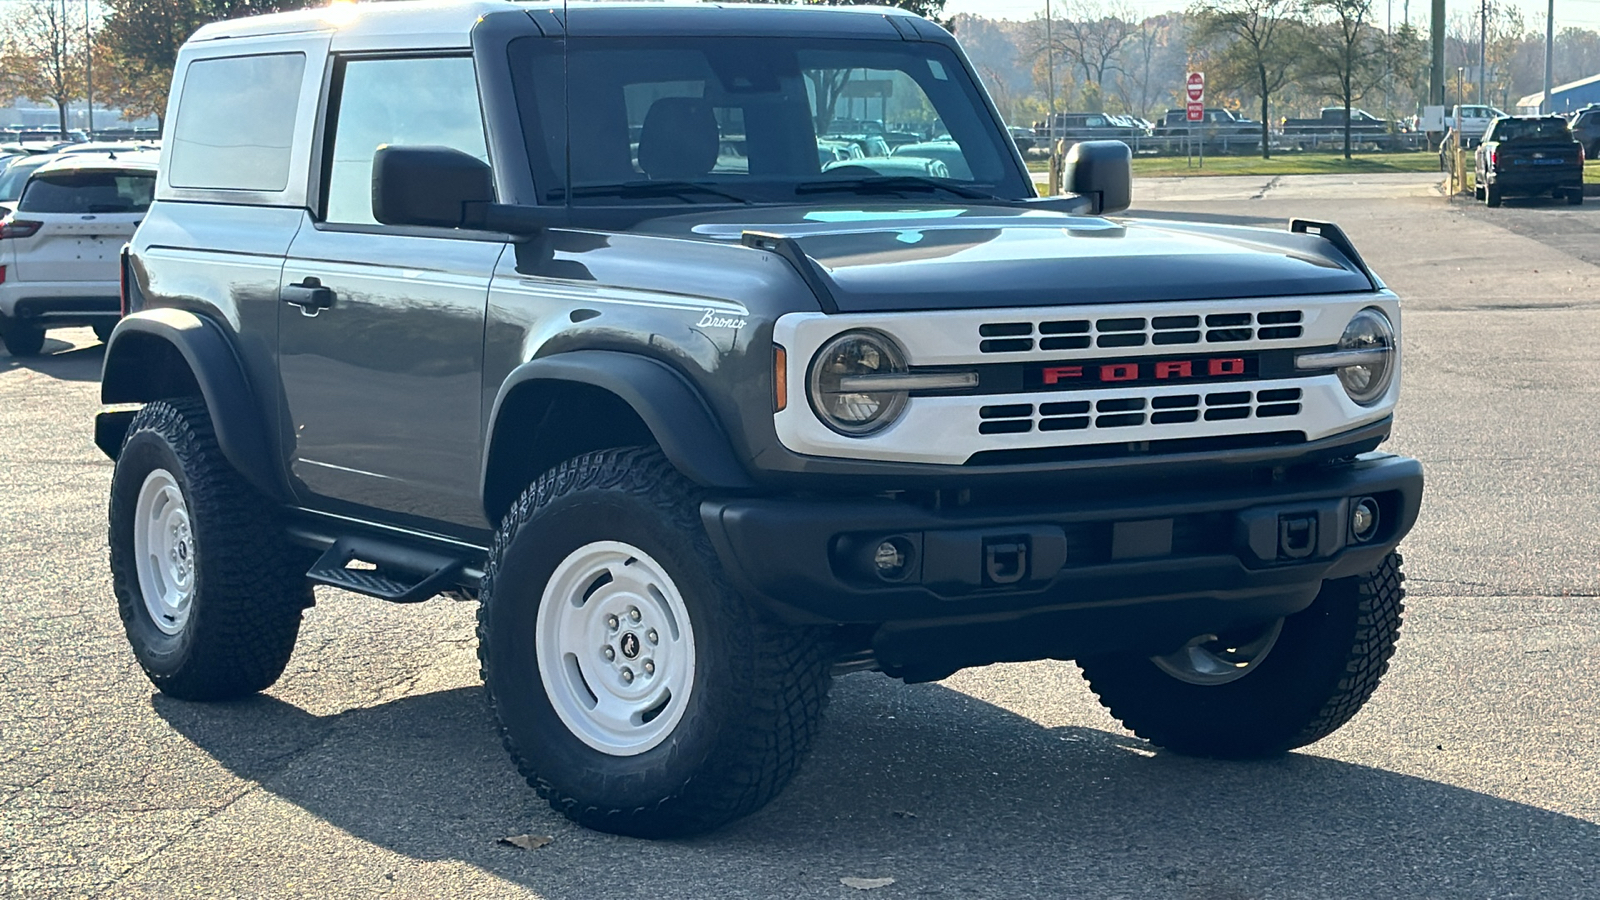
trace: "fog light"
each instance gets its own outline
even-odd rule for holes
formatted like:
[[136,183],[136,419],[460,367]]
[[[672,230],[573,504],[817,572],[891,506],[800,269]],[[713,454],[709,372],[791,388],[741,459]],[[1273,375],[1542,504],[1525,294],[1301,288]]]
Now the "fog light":
[[909,568],[911,552],[909,544],[901,538],[892,538],[879,543],[873,555],[873,562],[878,576],[887,581],[899,580],[906,574]]
[[1363,497],[1354,502],[1351,515],[1351,533],[1356,542],[1365,542],[1371,540],[1377,533],[1379,522],[1379,507],[1377,501],[1370,497]]

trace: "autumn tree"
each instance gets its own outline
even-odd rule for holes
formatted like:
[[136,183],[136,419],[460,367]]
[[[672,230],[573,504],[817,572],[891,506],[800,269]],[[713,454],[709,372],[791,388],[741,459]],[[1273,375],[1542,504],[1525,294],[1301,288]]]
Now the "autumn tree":
[[1295,0],[1204,0],[1191,11],[1195,24],[1193,39],[1195,44],[1209,50],[1206,68],[1209,83],[1219,89],[1254,95],[1259,98],[1262,159],[1270,158],[1270,99],[1291,80],[1302,49],[1304,39],[1302,27],[1295,17]]
[[1339,100],[1344,110],[1343,150],[1346,160],[1352,157],[1350,113],[1354,102],[1383,75],[1383,34],[1371,26],[1373,0],[1304,0],[1304,10],[1311,19],[1303,52],[1296,67],[1298,76],[1325,96]]
[[57,106],[60,131],[67,132],[67,104],[84,97],[84,70],[85,25],[82,7],[78,4],[63,4],[50,0],[19,0],[5,5],[4,19],[0,23],[0,91],[11,98],[22,97],[36,101],[51,101]]

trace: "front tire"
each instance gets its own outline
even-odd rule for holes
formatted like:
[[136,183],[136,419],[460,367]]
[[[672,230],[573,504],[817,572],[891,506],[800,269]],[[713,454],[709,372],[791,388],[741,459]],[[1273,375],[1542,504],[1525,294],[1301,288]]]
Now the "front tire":
[[1374,570],[1362,576],[1326,582],[1313,604],[1300,613],[1243,634],[1191,645],[1170,656],[1155,658],[1125,655],[1082,660],[1080,665],[1094,692],[1115,717],[1140,737],[1178,753],[1204,757],[1245,759],[1272,756],[1322,739],[1349,721],[1371,696],[1381,680],[1398,639],[1403,609],[1403,577],[1399,553],[1392,553]]
[[699,493],[655,449],[611,449],[576,457],[542,476],[516,503],[498,530],[480,592],[479,649],[483,677],[508,750],[522,775],[554,808],[579,824],[601,831],[641,837],[683,836],[709,830],[752,812],[774,797],[794,774],[817,732],[831,677],[817,633],[771,621],[727,584],[699,517]]
[[8,352],[14,357],[29,357],[38,355],[42,350],[45,339],[45,330],[36,326],[21,324],[13,324],[3,336],[3,342]]
[[108,536],[114,593],[131,647],[149,679],[161,692],[184,700],[220,700],[243,696],[270,687],[284,671],[296,640],[303,610],[314,601],[301,556],[286,540],[269,503],[250,487],[222,456],[203,400],[185,398],[148,403],[133,419],[118,458],[112,481]]

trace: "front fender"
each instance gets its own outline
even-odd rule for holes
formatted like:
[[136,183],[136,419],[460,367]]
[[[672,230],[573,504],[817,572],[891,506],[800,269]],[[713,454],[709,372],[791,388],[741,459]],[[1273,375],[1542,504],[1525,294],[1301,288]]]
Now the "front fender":
[[[628,405],[645,424],[669,461],[685,476],[701,486],[741,491],[755,486],[733,452],[727,436],[696,388],[679,372],[659,360],[630,353],[604,350],[575,350],[525,362],[512,371],[499,388],[490,417],[488,435],[497,433],[502,406],[518,387],[536,381],[580,383],[607,391]],[[488,487],[490,454],[485,452],[479,488]]]
[[[216,439],[225,458],[253,486],[271,498],[287,500],[290,496],[274,461],[268,429],[228,330],[213,320],[186,310],[163,308],[132,313],[119,322],[106,347],[101,383],[101,401],[108,405],[145,403],[198,391],[209,411]],[[132,416],[126,409],[101,412],[96,428],[96,443],[115,460]]]

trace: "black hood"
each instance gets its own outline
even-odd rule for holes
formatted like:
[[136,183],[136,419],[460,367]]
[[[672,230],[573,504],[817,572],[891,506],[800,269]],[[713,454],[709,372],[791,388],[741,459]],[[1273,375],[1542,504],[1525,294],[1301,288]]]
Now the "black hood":
[[[965,209],[909,208],[770,208],[729,211],[700,219],[688,231],[701,239],[737,241],[745,229],[793,238],[817,267],[840,312],[854,312],[1226,299],[1374,291],[1376,286],[1359,265],[1322,237],[1285,231],[1145,220],[1113,220],[1003,207]],[[682,218],[645,223],[640,230],[678,229],[686,223]]]

